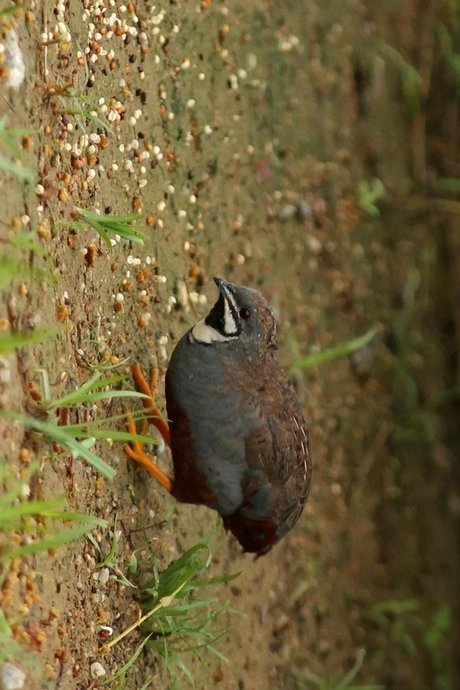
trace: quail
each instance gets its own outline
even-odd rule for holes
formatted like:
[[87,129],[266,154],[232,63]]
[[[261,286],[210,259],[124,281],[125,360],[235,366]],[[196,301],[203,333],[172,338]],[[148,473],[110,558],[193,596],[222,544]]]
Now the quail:
[[[136,440],[125,447],[126,453],[144,467],[180,502],[205,505],[221,514],[225,528],[233,533],[245,551],[259,556],[268,552],[297,522],[308,496],[312,471],[308,431],[295,391],[276,359],[277,340],[275,319],[268,303],[257,290],[214,278],[219,291],[218,300],[205,318],[197,322],[178,342],[172,354],[166,374],[166,402],[169,424],[162,418],[154,402],[156,379],[149,386],[137,364],[132,368],[136,386],[147,396],[144,400],[148,421],[157,427],[172,450],[174,478],[167,477]],[[135,433],[136,428],[130,416],[128,426]]]

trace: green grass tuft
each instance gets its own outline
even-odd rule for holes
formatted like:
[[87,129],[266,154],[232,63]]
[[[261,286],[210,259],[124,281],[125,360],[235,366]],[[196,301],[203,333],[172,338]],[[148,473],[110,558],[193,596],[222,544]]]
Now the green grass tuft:
[[133,243],[143,245],[144,241],[143,233],[136,226],[136,222],[141,219],[141,215],[136,213],[123,216],[103,216],[91,210],[78,208],[76,210],[81,221],[65,221],[65,224],[79,231],[84,231],[89,226],[97,232],[108,247],[112,247],[111,237],[113,240],[117,236]]
[[106,681],[105,683],[124,682],[127,672],[134,664],[144,647],[157,653],[161,656],[171,676],[171,687],[176,687],[184,679],[194,688],[194,683],[192,674],[186,663],[185,654],[192,654],[203,662],[203,654],[210,653],[224,660],[226,659],[215,646],[215,642],[225,633],[225,629],[216,629],[215,624],[223,612],[227,610],[226,604],[219,604],[214,596],[208,597],[201,596],[201,591],[204,587],[217,586],[238,577],[239,573],[223,576],[207,578],[203,577],[211,563],[211,551],[208,543],[199,543],[192,547],[162,571],[157,570],[152,558],[151,568],[153,574],[142,590],[142,606],[144,614],[140,619],[107,645],[108,650],[136,629],[140,629],[144,637],[132,656],[124,666]]

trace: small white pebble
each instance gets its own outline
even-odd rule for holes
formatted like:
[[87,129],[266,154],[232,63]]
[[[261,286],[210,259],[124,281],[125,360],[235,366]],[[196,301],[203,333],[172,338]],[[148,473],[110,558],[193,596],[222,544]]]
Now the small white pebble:
[[109,568],[105,567],[100,570],[99,579],[99,584],[103,586],[105,586],[107,583],[109,579],[110,573]]
[[157,210],[160,212],[164,211],[166,207],[166,205],[165,201],[161,200],[163,201],[158,202],[156,206]]
[[106,675],[106,671],[100,662],[93,662],[90,667],[90,673],[92,678],[95,679]]
[[26,673],[16,666],[8,662],[5,662],[0,665],[0,687],[4,690],[21,690],[25,687],[26,677]]
[[39,196],[43,195],[45,190],[43,185],[41,184],[37,184],[35,190],[36,194]]

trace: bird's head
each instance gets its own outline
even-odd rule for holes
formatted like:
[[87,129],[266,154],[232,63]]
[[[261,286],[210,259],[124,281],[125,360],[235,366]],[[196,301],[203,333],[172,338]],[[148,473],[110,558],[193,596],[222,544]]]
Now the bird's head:
[[277,348],[276,325],[272,310],[263,296],[255,289],[237,285],[220,278],[213,278],[220,293],[217,301],[207,316],[196,324],[192,329],[193,340],[207,344],[220,343],[234,343],[257,348]]

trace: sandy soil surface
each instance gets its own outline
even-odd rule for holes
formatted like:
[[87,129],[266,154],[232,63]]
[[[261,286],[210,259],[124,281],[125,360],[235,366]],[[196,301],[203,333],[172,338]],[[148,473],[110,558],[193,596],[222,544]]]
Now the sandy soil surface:
[[[2,330],[24,332],[58,326],[55,337],[1,356],[1,408],[41,416],[34,399],[43,392],[43,370],[53,399],[85,383],[97,367],[110,364],[129,377],[130,361],[161,368],[161,384],[170,352],[180,335],[205,313],[215,298],[214,274],[261,289],[273,306],[279,323],[280,358],[287,368],[297,358],[350,340],[375,327],[377,336],[356,354],[292,373],[311,428],[315,482],[300,525],[272,553],[254,563],[218,523],[212,541],[211,577],[242,571],[239,577],[212,590],[227,609],[215,625],[225,633],[215,644],[228,662],[203,651],[203,662],[183,654],[197,687],[246,690],[349,687],[339,682],[352,667],[361,667],[352,686],[453,690],[459,680],[456,582],[459,504],[454,397],[444,394],[456,386],[449,250],[451,215],[429,200],[430,177],[449,146],[430,138],[428,115],[404,101],[404,79],[390,44],[416,64],[426,82],[443,68],[426,55],[441,13],[414,3],[390,3],[377,10],[358,0],[319,2],[207,1],[122,3],[117,0],[26,1],[14,14],[0,15],[3,47],[16,31],[26,70],[21,87],[9,89],[8,50],[0,52],[0,109],[11,126],[31,129],[22,139],[22,159],[37,177],[29,186],[1,175],[1,251],[28,266],[1,292],[0,317]],[[101,624],[122,633],[139,615],[138,589],[125,586],[112,570],[107,580],[98,566],[111,549],[113,529],[119,530],[118,565],[124,575],[135,551],[141,572],[129,579],[140,584],[148,546],[160,570],[206,536],[215,524],[215,515],[203,507],[179,505],[126,460],[120,442],[97,442],[96,451],[117,473],[112,481],[19,424],[1,418],[2,457],[18,476],[25,476],[31,460],[39,463],[30,483],[30,497],[67,496],[67,508],[106,519],[109,526],[58,550],[11,561],[1,580],[1,607],[23,651],[9,660],[28,674],[23,688],[96,689],[131,656],[142,638],[137,630],[105,654],[101,652]],[[98,209],[102,215],[140,213],[143,247],[118,238],[109,249],[94,230],[72,228],[77,208]],[[172,688],[175,681],[159,654],[143,651],[119,688]],[[70,421],[107,417],[121,411],[118,399],[70,409]],[[25,230],[34,246],[29,252],[13,242]],[[372,204],[375,178],[382,180],[385,192]],[[95,661],[102,664],[106,677],[92,678]],[[36,535],[6,535],[20,543]],[[159,462],[170,467],[166,451]]]

